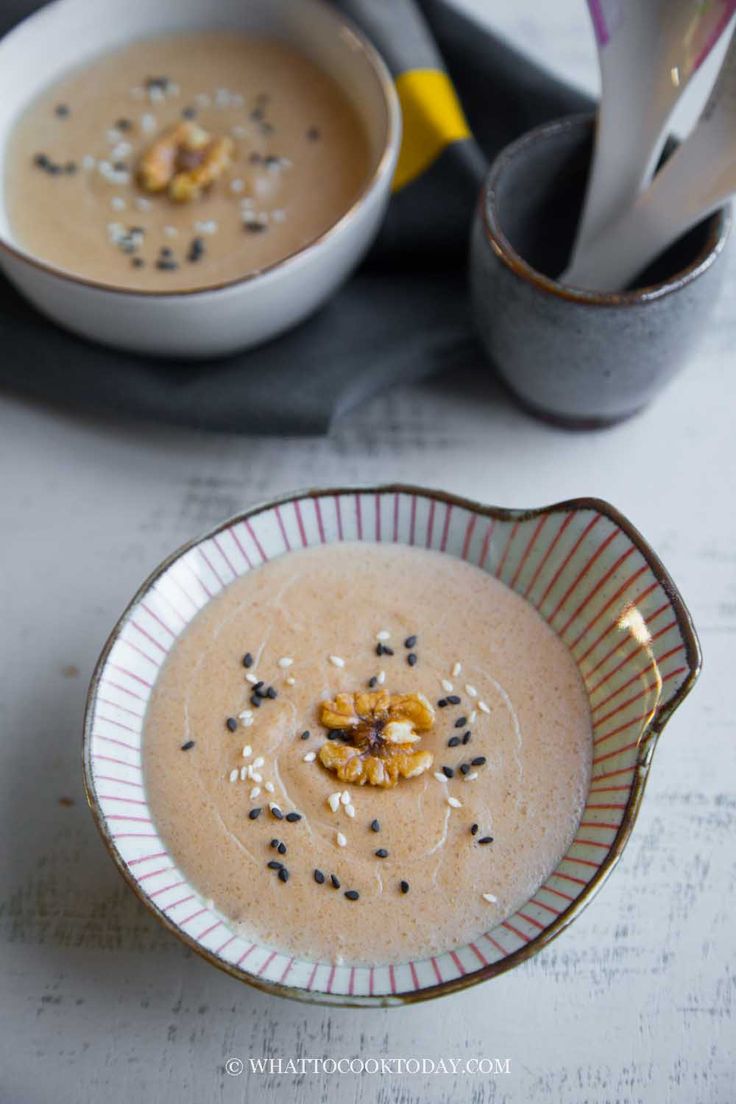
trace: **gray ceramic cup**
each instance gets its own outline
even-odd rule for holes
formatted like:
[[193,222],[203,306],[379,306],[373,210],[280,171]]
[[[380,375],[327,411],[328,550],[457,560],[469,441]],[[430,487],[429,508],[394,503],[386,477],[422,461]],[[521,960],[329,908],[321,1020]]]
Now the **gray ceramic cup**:
[[635,287],[622,293],[588,292],[565,286],[554,278],[566,268],[582,203],[591,158],[594,123],[591,116],[574,116],[534,129],[504,149],[493,163],[480,197],[471,240],[471,286],[474,314],[482,343],[501,378],[525,407],[542,418],[573,427],[590,428],[621,421],[646,406],[686,362],[697,338],[704,329],[718,293],[725,267],[721,257],[731,224],[730,208],[721,209],[682,238],[637,279]]

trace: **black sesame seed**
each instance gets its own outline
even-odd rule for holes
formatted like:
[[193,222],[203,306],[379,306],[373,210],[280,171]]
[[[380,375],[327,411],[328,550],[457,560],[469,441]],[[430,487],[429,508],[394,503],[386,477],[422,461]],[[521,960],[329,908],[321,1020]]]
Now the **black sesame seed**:
[[374,852],[375,856],[382,859],[388,857],[389,852],[384,848],[379,848]]
[[478,832],[479,826],[477,823],[473,823],[470,828],[470,833],[474,836]]
[[266,692],[266,697],[272,700],[276,699],[278,695],[277,690],[273,686],[269,686]]
[[272,860],[267,863],[267,868],[274,870],[282,870],[283,865],[280,861],[276,860]]
[[486,836],[479,839],[478,842],[479,844],[484,845],[493,842],[493,837],[489,836]]
[[279,854],[286,854],[287,850],[286,844],[280,841],[277,848]]
[[407,657],[407,663],[412,666],[416,665],[418,657],[415,653],[409,653]]
[[68,175],[74,175],[77,171],[77,164],[72,161],[68,161],[64,166],[64,172]]
[[410,886],[407,880],[401,880],[399,884],[400,884],[400,890],[403,895],[409,892]]
[[183,109],[181,113],[182,117],[190,120],[196,117],[197,113],[196,108],[192,106],[188,106]]
[[325,876],[323,872],[319,869],[315,869],[313,873],[314,880],[318,884],[323,884],[325,880]]
[[441,769],[446,778],[451,779],[453,778],[455,773],[453,769],[447,766],[442,766]]
[[262,811],[262,807],[254,807],[249,811],[248,815],[249,819],[253,820],[257,819],[260,815]]
[[256,234],[264,232],[268,229],[265,223],[254,220],[248,220],[243,223],[244,228],[247,232]]
[[313,142],[319,140],[321,135],[319,130],[316,126],[312,126],[306,131],[306,136],[308,140]]
[[368,682],[368,687],[372,689],[378,685],[378,680],[377,676],[373,676]]
[[353,901],[358,900],[360,895],[358,891],[354,890],[345,891],[344,896],[349,900]]
[[177,262],[169,259],[159,259],[156,263],[156,268],[162,271],[175,271],[179,266]]
[[131,262],[133,267],[140,268],[144,266],[145,262],[142,257],[133,257]]
[[160,255],[163,257],[170,257],[174,254],[171,248],[167,246],[162,246],[160,249]]
[[459,728],[463,727],[467,722],[467,717],[463,716],[457,718],[454,723],[454,727]]
[[307,740],[310,738],[311,734],[309,730],[305,730],[305,731],[301,733],[300,739],[303,740]]
[[460,765],[459,769],[462,774],[465,775],[469,772],[470,768],[470,764],[464,763]]
[[129,131],[132,127],[132,121],[128,118],[123,117],[118,119],[115,124],[115,128],[124,132]]
[[380,657],[384,654],[384,646],[380,641],[376,646],[375,650],[375,654]]
[[261,692],[264,685],[263,680],[260,680],[254,684],[254,692],[262,696]]
[[339,878],[334,874],[330,875],[331,884],[335,889],[339,889],[341,885]]
[[113,169],[117,172],[125,172],[129,169],[126,163],[122,161],[117,161],[113,163]]
[[477,767],[485,765],[488,759],[484,756],[478,756],[471,760],[471,766]]
[[445,708],[448,704],[448,700],[445,698],[438,700],[437,704],[439,708]]
[[63,103],[61,103],[56,105],[55,109],[55,113],[57,117],[62,118],[68,117],[70,113],[69,106]]
[[195,237],[191,242],[187,254],[187,260],[192,263],[198,262],[204,254],[205,250],[205,244],[203,239],[199,237]]
[[252,152],[249,156],[250,163],[255,164],[260,163],[261,159],[261,155],[257,152]]
[[454,705],[459,705],[461,702],[461,697],[453,694],[448,696],[447,700],[449,704]]
[[462,745],[467,745],[470,741],[472,735],[470,731],[466,731],[463,735],[462,740]]
[[195,740],[187,740],[181,747],[181,751],[187,751],[192,749],[195,745]]
[[38,167],[43,169],[47,169],[49,165],[49,159],[47,155],[43,153],[37,153],[34,158],[34,164]]
[[283,820],[284,816],[283,812],[277,806],[273,806],[270,810],[273,817],[278,820]]
[[252,653],[248,652],[243,656],[242,663],[245,668],[249,668],[253,666],[254,660]]
[[287,822],[294,823],[299,821],[302,819],[302,815],[297,812],[289,812],[285,818]]
[[261,704],[261,696],[254,692],[251,695],[250,700],[250,704],[256,708],[260,708]]
[[412,649],[416,644],[418,639],[416,635],[411,635],[405,639],[404,644],[407,649]]
[[270,846],[275,849],[278,848],[281,841],[277,838],[273,838],[270,842]]
[[233,717],[229,717],[226,721],[226,725],[227,729],[231,732],[235,732],[238,727],[238,723],[237,719]]
[[378,819],[373,819],[370,824],[370,829],[374,832],[380,832],[380,823]]
[[286,867],[282,867],[278,873],[278,877],[283,883],[287,882],[289,878],[289,872]]
[[390,647],[386,645],[383,645],[383,654],[389,656],[394,656],[394,650]]
[[459,736],[453,736],[448,740],[447,745],[448,747],[453,748],[460,744],[461,740]]

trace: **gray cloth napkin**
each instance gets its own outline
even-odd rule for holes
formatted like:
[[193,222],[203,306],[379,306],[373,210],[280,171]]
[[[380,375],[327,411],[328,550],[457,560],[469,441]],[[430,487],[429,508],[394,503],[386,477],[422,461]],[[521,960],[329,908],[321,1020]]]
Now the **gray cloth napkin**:
[[[487,164],[499,149],[530,127],[565,114],[590,109],[590,101],[537,67],[444,0],[342,0],[340,6],[362,27],[383,54],[395,76],[414,68],[445,66],[455,86],[475,137],[449,145],[426,172],[393,196],[382,232],[364,265],[323,309],[291,332],[263,346],[232,357],[205,362],[170,362],[105,349],[65,332],[36,311],[0,276],[0,387],[38,400],[134,419],[254,434],[325,434],[334,418],[383,388],[463,365],[487,369],[473,337],[466,291],[466,250],[473,210]],[[40,6],[37,0],[4,0],[0,14],[0,33]]]

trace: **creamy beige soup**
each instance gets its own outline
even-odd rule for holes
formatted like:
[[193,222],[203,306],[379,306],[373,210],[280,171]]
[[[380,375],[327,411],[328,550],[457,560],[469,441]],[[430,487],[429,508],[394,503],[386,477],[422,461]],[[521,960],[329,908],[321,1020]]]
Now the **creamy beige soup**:
[[[248,935],[294,955],[360,963],[388,963],[436,953],[475,938],[514,911],[557,865],[574,836],[585,802],[591,769],[591,722],[584,686],[569,652],[528,603],[479,569],[439,553],[386,545],[346,544],[290,553],[238,579],[204,609],[184,632],[161,671],[146,717],[144,739],[145,780],[154,820],[178,864],[197,889]],[[351,781],[336,773],[346,763]]]
[[[163,291],[216,285],[256,272],[294,253],[329,229],[355,202],[369,177],[371,156],[361,120],[338,85],[307,59],[282,43],[218,31],[141,41],[99,59],[50,86],[21,116],[5,149],[5,204],[13,238],[32,255],[81,277],[115,286]],[[219,174],[193,198],[173,198],[169,188],[153,192],[141,168],[156,142],[155,168],[187,173],[223,153]]]

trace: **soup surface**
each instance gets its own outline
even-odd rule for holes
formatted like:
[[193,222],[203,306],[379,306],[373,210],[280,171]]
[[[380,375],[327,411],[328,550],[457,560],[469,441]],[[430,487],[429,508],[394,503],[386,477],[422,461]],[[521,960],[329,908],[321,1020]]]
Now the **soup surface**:
[[281,42],[222,32],[205,32],[141,41],[100,58],[49,87],[21,116],[5,150],[5,205],[14,240],[32,255],[81,277],[121,287],[166,291],[217,285],[255,272],[296,252],[333,226],[357,199],[369,176],[371,155],[361,120],[338,85],[306,58]]
[[555,867],[574,837],[587,794],[591,765],[591,724],[586,693],[571,654],[529,604],[480,569],[440,553],[382,544],[346,543],[290,553],[242,576],[205,607],[182,634],[161,671],[147,712],[144,735],[145,782],[154,820],[176,861],[205,901],[209,899],[246,934],[291,954],[331,961],[388,963],[434,954],[478,937],[517,909]]

